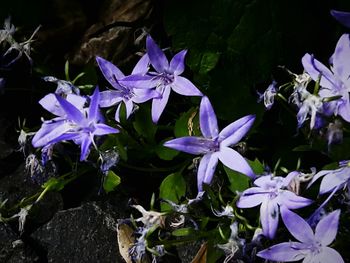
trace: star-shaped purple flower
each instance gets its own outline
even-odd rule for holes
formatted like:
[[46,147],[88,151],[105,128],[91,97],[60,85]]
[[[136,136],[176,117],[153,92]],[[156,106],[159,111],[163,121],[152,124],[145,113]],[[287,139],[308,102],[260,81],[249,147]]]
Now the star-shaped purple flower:
[[196,88],[192,82],[180,75],[184,72],[185,67],[184,60],[187,51],[183,50],[178,53],[171,59],[170,63],[163,52],[154,41],[151,37],[147,35],[146,44],[147,53],[151,64],[155,70],[147,73],[147,75],[134,74],[124,79],[122,83],[132,82],[135,87],[144,88],[152,88],[156,87],[156,91],[161,95],[158,97],[152,99],[152,119],[154,123],[157,123],[168,101],[171,89],[172,90],[179,94],[187,96],[203,96],[203,94]]
[[[56,94],[45,98],[43,105],[54,105],[50,111],[59,117],[57,117],[50,121],[44,122],[40,130],[35,135],[33,138],[32,143],[34,147],[41,147],[56,143],[65,140],[72,140],[81,146],[81,153],[80,160],[82,161],[86,159],[88,155],[90,146],[92,143],[96,147],[94,140],[94,136],[99,136],[107,134],[120,132],[118,130],[102,123],[101,124],[102,119],[99,110],[98,106],[100,94],[97,87],[91,97],[89,108],[85,109],[86,108],[81,109],[67,99],[67,100]],[[58,102],[58,107],[56,107],[56,102]],[[50,99],[52,103],[48,103]]]
[[[108,61],[102,58],[97,56],[96,60],[101,71],[106,79],[112,86],[115,90],[102,91],[100,94],[100,103],[99,103],[101,107],[109,107],[114,105],[118,105],[115,115],[115,120],[119,122],[119,115],[121,106],[121,102],[124,102],[126,109],[126,119],[131,115],[135,107],[135,103],[142,103],[159,96],[158,92],[153,89],[143,89],[135,88],[132,82],[120,82],[125,76],[115,65]],[[146,53],[139,61],[135,66],[132,72],[133,75],[138,74],[144,75],[148,72],[149,59]]]
[[219,160],[225,165],[231,169],[247,175],[253,178],[255,175],[248,163],[237,151],[233,150],[230,146],[234,145],[240,141],[243,136],[248,132],[254,122],[255,116],[251,115],[245,116],[230,124],[219,133],[216,115],[208,98],[204,96],[201,101],[200,108],[200,127],[203,137],[190,136],[174,139],[166,142],[164,146],[181,151],[197,155],[201,154],[203,155],[198,168],[197,178],[198,190],[199,192],[203,191],[202,183],[209,184],[213,177],[215,169]]
[[327,103],[327,108],[324,108],[323,113],[328,116],[333,114],[337,115],[339,114],[345,121],[350,122],[350,103],[349,99],[350,83],[349,74],[350,76],[350,63],[347,62],[350,58],[350,40],[348,34],[343,34],[337,44],[335,51],[330,60],[330,64],[332,65],[331,70],[314,58],[314,56],[306,53],[302,59],[302,63],[306,72],[309,74],[314,81],[318,81],[320,77],[320,85],[321,87],[318,95],[322,98],[338,96],[341,96],[341,98]]
[[260,209],[260,219],[263,230],[263,234],[268,238],[273,239],[277,230],[279,218],[279,211],[281,206],[285,206],[290,209],[295,209],[307,206],[311,204],[312,200],[301,197],[286,189],[295,176],[299,174],[298,172],[291,172],[284,179],[284,177],[268,175],[262,176],[256,179],[253,183],[258,187],[253,187],[246,190],[242,193],[240,198],[237,203],[237,207],[242,208],[249,208],[257,206],[261,204]]
[[281,208],[281,214],[285,225],[289,231],[299,242],[291,241],[277,244],[256,254],[258,256],[268,260],[280,262],[289,262],[298,261],[304,259],[303,263],[328,263],[332,262],[343,263],[344,261],[339,253],[334,249],[327,246],[332,243],[336,236],[337,232],[340,213],[340,210],[336,210],[321,219],[317,225],[314,232],[308,223],[299,216],[286,208]]

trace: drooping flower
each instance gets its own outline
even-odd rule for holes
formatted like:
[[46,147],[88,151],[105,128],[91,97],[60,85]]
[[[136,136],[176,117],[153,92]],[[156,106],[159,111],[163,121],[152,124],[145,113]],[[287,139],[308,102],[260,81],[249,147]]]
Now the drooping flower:
[[[99,91],[97,87],[91,97],[89,108],[80,109],[76,105],[68,101],[68,96],[66,100],[56,94],[52,96],[58,101],[58,109],[55,105],[56,100],[52,101],[52,106],[50,111],[57,115],[58,117],[48,122],[44,122],[40,130],[35,135],[32,141],[33,147],[40,147],[66,140],[72,140],[81,147],[81,151],[80,160],[82,161],[86,159],[88,155],[90,146],[92,143],[96,147],[94,140],[94,136],[99,136],[107,134],[120,132],[118,130],[102,123],[102,119],[98,108],[99,96]],[[51,95],[49,98],[53,98]]]
[[68,81],[64,80],[57,79],[56,77],[51,76],[47,76],[42,78],[44,79],[42,80],[49,82],[51,82],[57,84],[57,87],[55,91],[56,94],[65,96],[69,94],[74,94],[79,95],[80,93],[80,92],[79,88],[75,86],[75,85]]
[[256,256],[269,260],[281,262],[289,262],[298,261],[304,259],[303,262],[312,263],[328,263],[332,262],[343,263],[344,261],[339,253],[335,249],[328,247],[336,237],[340,213],[340,210],[336,210],[321,219],[317,225],[314,232],[307,222],[299,216],[286,208],[281,208],[281,214],[285,225],[289,231],[299,242],[291,241],[278,244],[259,252]]
[[[125,76],[115,65],[108,61],[102,58],[97,56],[96,60],[101,71],[104,76],[114,89],[112,90],[102,91],[100,96],[100,107],[110,107],[114,105],[118,105],[115,115],[115,120],[119,122],[120,121],[119,116],[120,114],[121,102],[124,102],[126,110],[126,119],[132,114],[135,108],[135,103],[142,103],[159,96],[158,92],[153,89],[149,88],[145,88],[141,89],[134,86],[132,82],[122,82],[121,80],[125,78]],[[148,70],[149,60],[148,56],[146,53],[139,61],[135,66],[132,72],[132,75],[138,74],[142,75],[146,74]]]
[[268,110],[272,107],[274,103],[275,97],[277,94],[278,89],[277,86],[276,88],[277,84],[274,80],[268,87],[263,94],[260,95],[259,102],[262,100],[263,100],[265,108]]
[[185,67],[184,60],[187,51],[183,50],[176,54],[169,63],[164,53],[157,45],[151,37],[147,35],[146,44],[147,53],[151,64],[155,70],[150,72],[146,75],[134,74],[126,78],[122,81],[123,83],[132,82],[136,87],[143,88],[152,88],[156,87],[156,91],[161,95],[158,97],[152,99],[152,119],[154,123],[157,123],[168,101],[171,89],[172,90],[179,94],[187,96],[202,96],[203,94],[195,87],[193,83],[186,78],[180,76],[184,71]]
[[196,155],[203,155],[199,164],[197,176],[198,191],[202,193],[203,189],[202,184],[204,183],[209,184],[213,177],[217,164],[219,160],[225,165],[231,169],[247,175],[248,176],[253,178],[255,175],[248,163],[237,151],[233,150],[230,146],[237,144],[249,130],[254,122],[255,116],[251,115],[248,115],[237,120],[226,127],[219,133],[216,115],[208,98],[204,96],[201,101],[200,108],[200,127],[203,137],[189,136],[179,138],[168,141],[163,146]]
[[320,88],[318,95],[322,98],[326,98],[342,96],[338,99],[327,102],[327,107],[323,108],[323,113],[328,116],[333,115],[340,115],[345,121],[350,122],[350,104],[349,100],[350,82],[349,76],[350,72],[350,64],[347,62],[350,57],[350,42],[348,34],[343,34],[337,43],[335,51],[330,60],[331,70],[314,58],[314,56],[306,53],[302,59],[302,63],[306,72],[307,72],[315,82],[319,80]]
[[335,10],[331,10],[330,12],[333,17],[340,23],[346,27],[350,28],[350,12],[339,11]]
[[281,206],[284,206],[290,209],[296,209],[310,205],[312,200],[301,197],[290,191],[287,188],[289,184],[298,173],[299,172],[291,172],[285,178],[279,176],[265,175],[258,178],[254,181],[255,187],[249,188],[242,193],[237,203],[237,207],[242,208],[249,208],[257,206],[261,204],[260,209],[260,219],[264,235],[273,240],[277,230],[279,219],[279,211]]

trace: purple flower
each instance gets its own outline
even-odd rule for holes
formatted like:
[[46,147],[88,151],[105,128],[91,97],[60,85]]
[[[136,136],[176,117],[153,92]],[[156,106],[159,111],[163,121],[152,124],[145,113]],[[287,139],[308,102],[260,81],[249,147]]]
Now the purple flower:
[[157,45],[151,37],[147,35],[146,44],[147,53],[151,64],[156,71],[150,72],[146,75],[135,74],[125,78],[122,83],[132,82],[136,87],[143,88],[152,88],[156,87],[156,91],[160,94],[161,97],[153,98],[152,103],[152,119],[154,123],[157,123],[168,101],[171,89],[172,90],[179,94],[187,96],[204,96],[194,85],[191,81],[181,76],[185,68],[184,59],[187,52],[186,50],[181,51],[175,55],[169,63],[164,53]]
[[78,99],[79,96],[73,95],[68,95],[66,100],[55,94],[51,94],[47,96],[41,101],[42,105],[57,116],[54,120],[44,122],[41,128],[35,135],[32,141],[33,147],[41,147],[56,143],[65,140],[72,140],[81,147],[81,153],[80,160],[82,161],[86,159],[88,155],[90,146],[92,144],[96,147],[93,139],[95,135],[99,136],[102,135],[120,132],[116,129],[101,123],[102,119],[98,109],[99,95],[99,91],[97,87],[91,97],[89,108],[80,108],[81,99]]
[[321,87],[318,95],[322,98],[341,96],[341,98],[327,103],[327,107],[324,108],[323,113],[328,116],[333,114],[336,115],[340,115],[345,121],[350,122],[350,104],[349,100],[350,82],[349,76],[350,72],[350,65],[348,61],[350,57],[350,42],[348,34],[342,35],[337,44],[335,51],[330,60],[331,67],[332,71],[325,66],[311,55],[306,53],[302,59],[302,63],[306,72],[309,74],[314,81],[318,81],[320,77],[320,85]]
[[[115,115],[115,120],[119,122],[119,115],[121,106],[121,102],[124,102],[126,109],[126,119],[133,113],[135,107],[135,103],[142,103],[146,101],[159,96],[159,95],[155,90],[151,89],[140,89],[133,87],[132,82],[120,82],[125,76],[115,65],[108,61],[102,58],[97,56],[96,60],[101,71],[106,79],[112,86],[115,90],[102,91],[100,94],[100,107],[109,107],[114,105],[118,105]],[[131,74],[144,74],[148,71],[149,59],[146,53],[139,61],[136,65]]]
[[346,27],[350,28],[350,12],[339,11],[335,10],[331,10],[330,12],[333,17],[340,23]]
[[319,194],[322,195],[330,192],[337,188],[338,189],[342,188],[349,185],[348,184],[350,179],[350,163],[349,161],[345,161],[343,165],[339,168],[335,170],[323,170],[317,173],[312,179],[308,186],[309,187],[317,180],[321,177],[323,177],[320,186]]
[[209,184],[213,177],[215,169],[219,160],[225,165],[231,169],[240,172],[254,178],[255,175],[248,163],[237,151],[234,150],[229,146],[237,144],[244,135],[248,132],[254,122],[255,116],[249,115],[239,119],[226,127],[219,133],[216,115],[208,98],[204,96],[201,101],[200,108],[200,127],[203,137],[189,136],[171,140],[165,143],[164,146],[192,154],[203,154],[203,155],[198,168],[197,179],[198,189],[200,193],[203,190],[202,185],[204,183]]
[[263,94],[260,95],[259,101],[259,103],[262,99],[267,110],[270,110],[274,103],[275,96],[276,96],[278,91],[277,84],[274,80],[268,87]]
[[332,248],[327,246],[332,243],[336,236],[338,228],[338,223],[340,214],[340,210],[334,211],[320,220],[316,227],[314,232],[307,222],[297,215],[286,208],[281,208],[281,214],[285,225],[289,231],[299,242],[291,241],[277,244],[260,252],[256,255],[268,260],[283,262],[289,262],[298,261],[304,259],[303,263],[327,263],[332,262],[343,263],[344,261],[339,253]]
[[290,209],[295,209],[307,206],[311,204],[312,200],[301,197],[286,189],[289,184],[293,179],[293,178],[299,174],[298,172],[291,172],[285,178],[277,176],[267,175],[258,178],[253,182],[257,187],[250,188],[244,191],[237,203],[237,207],[242,208],[249,208],[257,206],[261,204],[260,209],[260,219],[264,235],[272,240],[276,233],[278,225],[280,207],[284,206]]

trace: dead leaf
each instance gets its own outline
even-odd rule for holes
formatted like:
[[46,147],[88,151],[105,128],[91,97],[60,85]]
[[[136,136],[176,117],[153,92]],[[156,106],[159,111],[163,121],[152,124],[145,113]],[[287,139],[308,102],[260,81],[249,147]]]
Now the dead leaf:
[[206,242],[202,244],[195,257],[191,262],[192,263],[206,263],[207,261],[207,242]]
[[129,249],[131,248],[135,241],[135,239],[133,235],[134,231],[131,227],[126,224],[120,222],[117,226],[117,237],[119,249],[119,251],[124,260],[128,263],[132,263],[131,257],[130,257],[129,253]]

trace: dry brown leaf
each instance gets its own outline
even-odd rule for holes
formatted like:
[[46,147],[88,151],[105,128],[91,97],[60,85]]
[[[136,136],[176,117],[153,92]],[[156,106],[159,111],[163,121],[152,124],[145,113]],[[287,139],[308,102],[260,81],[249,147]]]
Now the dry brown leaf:
[[120,254],[127,263],[132,263],[131,257],[130,257],[129,253],[129,249],[131,248],[135,241],[135,239],[133,235],[134,230],[129,226],[127,224],[119,223],[117,226],[117,235],[119,250]]
[[206,258],[207,260],[207,242],[206,242],[202,244],[195,257],[191,262],[192,263],[205,263],[207,262]]

